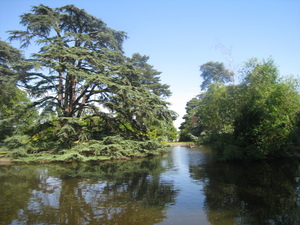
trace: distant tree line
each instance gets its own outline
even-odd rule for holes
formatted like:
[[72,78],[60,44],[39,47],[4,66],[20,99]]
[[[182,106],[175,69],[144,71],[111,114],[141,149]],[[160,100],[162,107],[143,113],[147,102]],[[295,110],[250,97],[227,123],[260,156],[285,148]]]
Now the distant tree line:
[[186,106],[186,114],[180,128],[181,129],[180,138],[181,141],[195,141],[201,143],[209,143],[218,153],[221,159],[228,160],[254,160],[271,159],[284,156],[293,145],[299,144],[299,116],[300,108],[299,81],[291,76],[284,78],[280,76],[277,68],[272,59],[259,61],[258,59],[249,59],[238,73],[240,77],[240,83],[235,85],[231,82],[236,74],[226,69],[223,63],[215,62],[209,62],[201,66],[200,69],[203,80],[201,87],[202,92],[196,97],[190,100]]

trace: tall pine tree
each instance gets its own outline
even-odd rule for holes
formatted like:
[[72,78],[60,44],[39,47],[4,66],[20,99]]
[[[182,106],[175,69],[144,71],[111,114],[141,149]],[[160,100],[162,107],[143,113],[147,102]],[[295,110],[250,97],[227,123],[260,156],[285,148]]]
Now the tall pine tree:
[[[24,85],[35,100],[34,104],[44,109],[42,115],[52,115],[51,121],[42,120],[39,132],[46,127],[54,127],[54,135],[60,142],[68,147],[76,140],[95,138],[100,138],[104,135],[121,134],[134,139],[145,137],[147,132],[147,122],[156,121],[171,123],[174,113],[167,108],[167,104],[159,95],[155,94],[145,82],[145,78],[134,62],[128,61],[122,50],[123,41],[127,38],[125,32],[114,30],[108,27],[103,21],[72,5],[68,5],[58,8],[51,8],[44,5],[32,7],[32,11],[21,16],[21,24],[26,27],[26,31],[10,31],[10,40],[20,40],[22,49],[34,42],[41,46],[39,52],[32,55],[31,64],[38,70],[26,74],[22,79]],[[166,88],[165,93],[170,93]]]

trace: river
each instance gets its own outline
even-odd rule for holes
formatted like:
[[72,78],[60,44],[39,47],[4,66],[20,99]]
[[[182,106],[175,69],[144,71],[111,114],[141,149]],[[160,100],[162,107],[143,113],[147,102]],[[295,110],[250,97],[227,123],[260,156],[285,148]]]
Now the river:
[[238,224],[300,224],[300,203],[299,199],[300,189],[300,161],[297,157],[270,163],[258,163],[232,164],[216,162],[210,150],[203,147],[197,148],[175,147],[163,156],[130,161],[108,162],[96,164],[50,164],[0,165],[0,224],[100,224],[141,225],[160,224],[164,225],[215,224],[229,225]]

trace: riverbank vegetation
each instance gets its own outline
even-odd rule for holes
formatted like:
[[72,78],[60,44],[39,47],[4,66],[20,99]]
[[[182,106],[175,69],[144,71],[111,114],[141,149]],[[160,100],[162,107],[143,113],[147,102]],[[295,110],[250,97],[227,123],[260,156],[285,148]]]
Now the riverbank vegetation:
[[[277,67],[272,59],[259,61],[258,59],[250,59],[237,74],[225,68],[223,63],[210,62],[202,65],[200,69],[202,73],[203,82],[201,86],[202,92],[196,97],[190,100],[186,106],[187,113],[184,117],[184,121],[181,126],[181,141],[186,141],[193,140],[199,143],[208,143],[217,151],[221,159],[226,160],[260,160],[277,158],[286,155],[293,145],[299,145],[299,116],[300,108],[299,81],[291,76],[287,77],[281,77]],[[236,77],[238,74],[240,78],[238,84]]]
[[[18,40],[21,44],[20,49],[16,49],[6,42],[0,40],[0,148],[1,156],[5,153],[7,157],[27,161],[81,161],[138,157],[160,154],[166,150],[166,142],[177,139],[177,132],[173,124],[177,114],[169,108],[167,98],[171,96],[169,85],[160,83],[160,72],[148,63],[149,57],[136,53],[130,57],[126,56],[122,46],[127,37],[126,33],[109,28],[103,21],[72,5],[55,8],[40,5],[33,6],[31,12],[21,15],[21,23],[26,29],[9,31],[11,41]],[[291,76],[281,77],[273,59],[262,60],[250,59],[238,72],[225,68],[224,64],[219,62],[207,62],[200,67],[202,81],[200,94],[189,101],[186,106],[187,111],[180,129],[180,141],[188,141],[198,143],[209,143],[215,149],[222,160],[260,160],[277,158],[286,155],[291,147],[300,144],[300,108],[299,81]],[[33,44],[38,48],[29,58],[23,57],[21,50]]]
[[129,57],[125,56],[122,45],[127,37],[125,32],[111,29],[101,20],[72,5],[56,8],[40,5],[32,7],[31,12],[21,15],[21,23],[26,30],[13,30],[9,31],[11,41],[19,40],[21,44],[21,49],[33,44],[39,47],[38,51],[32,54],[30,58],[24,58],[20,51],[4,41],[0,41],[1,58],[0,65],[0,79],[1,91],[0,104],[1,111],[0,132],[1,152],[8,152],[8,157],[21,158],[51,157],[50,161],[56,158],[70,160],[74,158],[84,161],[88,157],[118,158],[122,157],[145,156],[160,153],[165,147],[164,142],[176,139],[176,130],[173,125],[173,121],[178,114],[168,109],[169,104],[166,100],[171,94],[169,86],[160,82],[160,72],[147,63],[149,57],[136,53]]

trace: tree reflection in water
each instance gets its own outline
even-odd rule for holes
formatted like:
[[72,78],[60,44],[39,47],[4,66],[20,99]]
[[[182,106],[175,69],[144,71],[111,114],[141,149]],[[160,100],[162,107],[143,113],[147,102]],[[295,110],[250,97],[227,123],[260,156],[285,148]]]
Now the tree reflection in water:
[[193,179],[203,182],[204,186],[205,204],[205,208],[208,220],[212,224],[300,224],[299,185],[300,170],[299,169],[300,162],[296,159],[290,160],[285,159],[277,162],[267,163],[236,164],[216,163],[212,163],[205,166],[200,166],[194,165],[190,167],[190,173]]
[[[8,166],[0,167],[1,185],[1,203],[0,213],[3,224],[22,222],[29,224],[153,224],[158,223],[164,219],[166,207],[173,202],[177,193],[172,182],[161,178],[161,174],[163,170],[161,163],[162,158],[154,158],[128,162],[108,163],[103,163],[96,165],[37,165]],[[28,193],[27,197],[23,197],[19,200],[17,195],[24,192]],[[15,172],[17,167],[21,169],[22,173]],[[14,177],[14,184],[9,178]],[[12,201],[14,196],[19,201]],[[23,178],[26,182],[22,183]],[[5,173],[9,170],[9,174]]]
[[300,186],[300,159],[286,159],[278,162],[266,163],[231,164],[215,162],[210,150],[198,148],[175,147],[169,154],[164,157],[123,162],[110,162],[91,165],[87,164],[77,164],[65,165],[61,164],[37,165],[6,165],[0,166],[0,224],[126,224],[181,224],[279,224],[300,224],[300,206],[299,202]]

